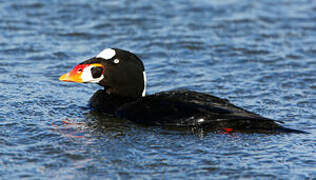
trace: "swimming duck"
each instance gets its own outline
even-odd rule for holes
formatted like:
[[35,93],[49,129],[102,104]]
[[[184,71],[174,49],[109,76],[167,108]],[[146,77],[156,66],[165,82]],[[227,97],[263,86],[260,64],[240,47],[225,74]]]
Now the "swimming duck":
[[146,74],[144,66],[141,60],[134,54],[125,50],[114,48],[106,48],[95,56],[77,65],[68,73],[61,76],[58,80],[79,83],[97,83],[105,89],[97,91],[90,99],[90,106],[96,110],[113,115],[118,118],[126,119],[138,123],[146,125],[172,126],[181,127],[198,127],[217,130],[222,130],[244,132],[266,132],[270,133],[279,132],[289,132],[302,133],[303,131],[287,128],[280,125],[281,121],[278,121],[263,117],[255,113],[250,112],[232,104],[226,99],[224,99],[203,93],[186,90],[177,90],[162,92],[150,95],[146,95]]

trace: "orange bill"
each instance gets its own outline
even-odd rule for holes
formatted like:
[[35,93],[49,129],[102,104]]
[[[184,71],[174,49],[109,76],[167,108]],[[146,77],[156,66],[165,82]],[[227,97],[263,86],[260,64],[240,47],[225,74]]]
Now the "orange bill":
[[79,83],[83,82],[81,76],[83,71],[85,67],[90,66],[87,64],[80,64],[76,66],[72,69],[73,70],[69,72],[61,76],[60,76],[59,80],[64,81],[71,82],[75,82]]

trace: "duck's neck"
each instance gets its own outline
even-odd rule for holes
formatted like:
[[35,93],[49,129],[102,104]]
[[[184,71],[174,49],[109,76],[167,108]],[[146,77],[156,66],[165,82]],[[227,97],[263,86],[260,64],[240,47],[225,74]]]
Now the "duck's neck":
[[98,111],[103,112],[110,114],[114,114],[117,109],[124,104],[134,101],[138,98],[142,98],[140,97],[126,97],[113,94],[109,94],[106,90],[97,90],[90,99],[89,102],[91,107]]

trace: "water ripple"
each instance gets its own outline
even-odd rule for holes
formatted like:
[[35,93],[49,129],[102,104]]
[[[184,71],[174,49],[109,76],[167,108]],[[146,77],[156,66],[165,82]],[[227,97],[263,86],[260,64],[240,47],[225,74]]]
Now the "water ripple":
[[[173,178],[200,179],[256,178],[263,179],[306,179],[315,177],[315,99],[316,91],[315,60],[316,50],[315,37],[316,3],[311,1],[262,1],[232,0],[219,2],[206,0],[190,1],[181,0],[157,2],[139,0],[135,1],[122,0],[118,1],[45,1],[31,0],[29,1],[0,1],[0,130],[0,177],[7,179],[31,178],[82,179],[118,178],[123,179],[169,179]],[[216,95],[228,99],[235,104],[268,117],[284,121],[286,126],[307,131],[312,134],[304,135],[224,134],[194,129],[179,130],[157,127],[145,127],[90,110],[88,104],[89,97],[101,87],[97,85],[62,83],[57,80],[60,75],[68,71],[76,64],[93,56],[105,47],[117,47],[135,52],[144,61],[148,77],[148,93],[179,88],[186,88]]]

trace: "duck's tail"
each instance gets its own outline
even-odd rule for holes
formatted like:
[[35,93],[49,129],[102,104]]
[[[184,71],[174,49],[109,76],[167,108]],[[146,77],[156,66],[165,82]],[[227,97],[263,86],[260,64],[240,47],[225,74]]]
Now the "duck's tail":
[[282,126],[274,130],[277,132],[284,133],[294,133],[305,134],[309,134],[309,132],[301,130],[293,129],[285,127],[282,127]]

